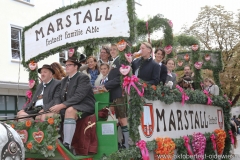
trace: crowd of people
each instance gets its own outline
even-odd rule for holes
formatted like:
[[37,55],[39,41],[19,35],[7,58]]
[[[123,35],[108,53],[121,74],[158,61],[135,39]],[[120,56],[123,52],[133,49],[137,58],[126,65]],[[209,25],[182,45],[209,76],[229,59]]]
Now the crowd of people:
[[[110,101],[114,107],[115,114],[120,124],[122,132],[124,136],[123,144],[124,148],[129,148],[128,141],[129,137],[127,117],[127,98],[124,94],[121,85],[121,74],[119,70],[121,66],[120,61],[119,52],[116,44],[111,44],[110,47],[102,46],[99,59],[93,56],[86,57],[85,55],[81,54],[79,59],[70,56],[65,62],[65,71],[59,63],[55,62],[50,65],[44,65],[38,69],[38,73],[41,74],[41,82],[37,87],[36,91],[26,108],[18,112],[19,117],[42,112],[50,111],[50,113],[43,114],[34,118],[44,120],[46,116],[53,116],[53,114],[61,114],[64,120],[63,123],[63,145],[70,150],[73,137],[76,127],[76,121],[80,118],[84,118],[94,113],[95,102],[94,93],[97,88],[110,93]],[[134,59],[131,64],[132,68],[132,73],[150,85],[158,85],[160,84],[170,86],[170,88],[175,88],[177,84],[188,84],[182,87],[186,89],[194,89],[193,76],[189,65],[184,67],[184,76],[180,78],[178,82],[176,73],[174,71],[176,64],[173,59],[164,60],[165,56],[165,51],[161,48],[156,49],[154,53],[156,59],[153,59],[152,54],[153,49],[150,43],[145,42],[140,45],[141,56],[137,59],[138,52],[133,53]],[[218,95],[219,93],[219,89],[210,78],[205,78],[204,83],[206,88],[211,94]],[[82,112],[81,117],[77,116],[77,112]]]

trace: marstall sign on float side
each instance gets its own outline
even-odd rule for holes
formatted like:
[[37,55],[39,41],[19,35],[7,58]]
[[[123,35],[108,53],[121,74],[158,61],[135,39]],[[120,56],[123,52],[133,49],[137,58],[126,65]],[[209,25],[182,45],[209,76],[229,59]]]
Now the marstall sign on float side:
[[24,32],[25,40],[25,62],[36,56],[47,51],[66,44],[91,39],[111,37],[130,37],[130,31],[128,14],[127,5],[127,0],[113,0],[115,1],[99,2],[95,3],[70,9],[65,11],[61,13],[56,14],[46,19],[35,25],[31,28]]
[[224,118],[222,109],[219,107],[206,105],[196,104],[186,104],[183,106],[179,103],[166,104],[160,101],[147,101],[148,103],[144,105],[143,109],[144,109],[141,120],[141,126],[139,127],[139,131],[141,139],[146,141],[150,141],[158,137],[165,137],[167,136],[173,138],[179,138],[187,135],[191,135],[195,132],[200,132],[204,134],[206,132],[212,132],[216,129],[224,129]]

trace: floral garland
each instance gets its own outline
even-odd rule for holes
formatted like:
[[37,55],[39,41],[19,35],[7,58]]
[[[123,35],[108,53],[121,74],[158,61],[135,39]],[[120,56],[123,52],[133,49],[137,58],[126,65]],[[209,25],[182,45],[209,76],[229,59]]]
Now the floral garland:
[[[52,117],[47,117],[45,121],[40,121],[36,120],[28,119],[24,121],[16,122],[18,121],[6,121],[7,125],[8,124],[20,134],[22,135],[21,137],[24,144],[26,153],[39,153],[45,156],[46,157],[54,157],[55,155],[54,153],[56,149],[56,141],[59,137],[59,127],[58,129],[61,120],[59,115],[55,115]],[[37,138],[39,137],[39,134],[41,138]]]
[[176,146],[173,140],[170,138],[169,137],[163,138],[157,137],[159,138],[156,138],[157,147],[155,151],[155,152],[157,155],[161,155],[161,156],[160,160],[172,160],[172,159],[174,155],[174,151]]
[[224,130],[220,129],[216,129],[217,130],[214,130],[215,135],[216,133],[216,142],[217,148],[217,152],[220,156],[222,154],[225,146],[226,132]]
[[204,153],[206,145],[206,138],[202,133],[198,132],[199,133],[194,133],[193,135],[192,144],[194,155],[195,153],[196,160],[204,160]]

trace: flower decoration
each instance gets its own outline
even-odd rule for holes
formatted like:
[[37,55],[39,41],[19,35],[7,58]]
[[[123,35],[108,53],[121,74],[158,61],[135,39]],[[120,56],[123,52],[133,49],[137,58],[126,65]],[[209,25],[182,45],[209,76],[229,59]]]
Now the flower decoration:
[[32,91],[31,90],[27,90],[26,93],[27,98],[30,99],[31,99],[32,95]]
[[207,90],[203,90],[203,92],[207,97],[207,104],[210,105],[212,104],[212,100],[208,91]]
[[75,50],[73,49],[75,48],[70,48],[68,51],[68,56],[71,57],[73,56]]
[[125,53],[124,55],[127,61],[130,63],[132,62],[132,54],[130,53]]
[[142,85],[145,89],[147,87],[147,83],[144,82]]
[[166,158],[161,158],[161,160],[172,160],[174,155],[174,151],[176,146],[174,142],[171,138],[168,137],[164,138],[158,138],[160,137],[156,138],[157,147],[155,151],[155,152],[157,155],[161,155],[163,157],[165,156]]
[[151,87],[155,92],[157,88],[155,85],[152,85]]
[[165,47],[164,50],[166,53],[166,54],[170,54],[172,51],[172,47],[173,46],[169,45]]
[[214,130],[215,135],[216,133],[216,140],[217,152],[220,156],[222,154],[224,149],[225,145],[226,134],[224,130],[220,129],[216,129],[217,130]]
[[53,150],[53,146],[52,145],[48,145],[47,148],[48,150],[52,151]]
[[215,134],[211,134],[210,138],[213,146],[213,149],[215,152],[216,148],[216,138]]
[[122,40],[117,43],[117,47],[119,51],[123,51],[126,47],[127,46],[127,42],[124,40]]
[[14,123],[13,125],[12,123],[11,126],[14,130],[15,126]]
[[32,124],[31,120],[26,120],[25,123],[26,127],[31,127]]
[[146,146],[146,142],[143,140],[141,140],[137,142],[136,145],[136,146],[140,148],[143,160],[150,160],[149,155],[149,154],[148,150]]
[[183,65],[183,61],[179,60],[178,62],[178,66],[182,66]]
[[195,44],[191,46],[192,50],[194,51],[198,50],[198,45]]
[[189,61],[190,57],[189,54],[185,54],[184,57],[185,60],[188,61]]
[[37,68],[37,63],[33,62],[35,61],[30,61],[29,65],[29,69],[33,71],[34,70]]
[[47,120],[50,125],[54,124],[54,118],[50,117],[51,118],[47,118],[49,119]]
[[203,64],[203,62],[195,62],[194,67],[197,69],[201,69]]
[[32,79],[28,81],[30,82],[28,84],[30,89],[32,89],[34,87],[35,83],[36,82]]
[[171,28],[173,27],[173,24],[171,20],[169,20],[168,23]]
[[211,56],[208,54],[205,55],[205,60],[208,61],[211,59]]
[[183,136],[184,144],[185,148],[186,147],[188,154],[189,155],[193,155],[191,148],[189,143],[190,143],[189,137],[187,136]]
[[28,149],[32,149],[33,146],[31,142],[29,142],[28,144],[27,142],[27,147]]
[[131,68],[129,65],[126,65],[122,64],[120,68],[119,69],[119,70],[122,75],[126,75],[130,72]]
[[192,143],[193,151],[196,157],[196,160],[204,160],[204,153],[206,146],[206,139],[205,137],[202,133],[198,132],[199,133],[194,133],[193,136]]

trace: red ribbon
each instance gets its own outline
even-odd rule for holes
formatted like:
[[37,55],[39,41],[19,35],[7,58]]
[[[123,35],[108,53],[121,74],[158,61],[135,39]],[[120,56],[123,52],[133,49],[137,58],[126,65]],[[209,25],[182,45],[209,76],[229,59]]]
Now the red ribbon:
[[216,138],[214,134],[213,134],[210,136],[211,142],[212,140],[213,150],[216,150]]
[[185,101],[189,100],[189,98],[185,92],[184,92],[183,88],[178,85],[176,85],[176,87],[182,94],[182,103],[181,101],[182,107],[184,105]]
[[233,134],[231,130],[228,131],[228,132],[230,136],[231,140],[231,143],[234,144],[234,139]]
[[138,81],[138,78],[134,75],[131,76],[133,77],[127,77],[129,76],[124,77],[123,86],[125,88],[126,94],[127,92],[130,96],[130,88],[131,86],[134,87],[140,97],[143,97],[144,93],[144,87],[142,86],[142,91],[141,93],[135,84],[136,82],[140,85],[141,85]]
[[189,137],[187,136],[183,136],[184,141],[184,145],[186,148],[189,155],[193,155],[193,153],[190,147],[189,142]]
[[143,160],[150,160],[148,149],[146,147],[146,142],[143,140],[141,140],[137,142],[136,145],[137,146],[140,148]]
[[206,95],[208,100],[207,103],[208,105],[212,105],[212,101],[210,97],[209,92],[206,90],[203,91],[205,95]]

